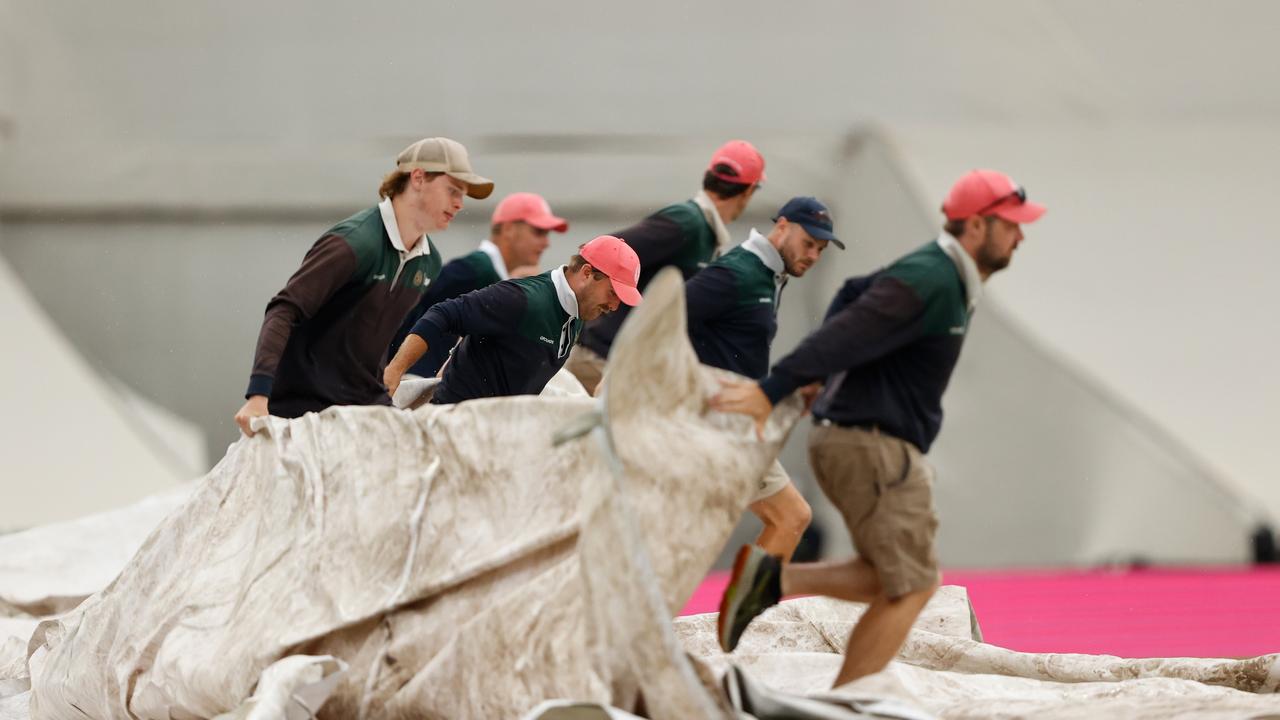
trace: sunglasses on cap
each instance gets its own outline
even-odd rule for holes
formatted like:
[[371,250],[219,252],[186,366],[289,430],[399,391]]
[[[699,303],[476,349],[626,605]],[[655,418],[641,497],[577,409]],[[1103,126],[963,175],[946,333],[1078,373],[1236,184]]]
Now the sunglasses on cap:
[[1016,198],[1019,204],[1025,203],[1027,199],[1026,189],[1021,186],[1016,186],[1013,191],[998,198],[974,213],[975,217],[984,215],[989,211],[1010,200]]

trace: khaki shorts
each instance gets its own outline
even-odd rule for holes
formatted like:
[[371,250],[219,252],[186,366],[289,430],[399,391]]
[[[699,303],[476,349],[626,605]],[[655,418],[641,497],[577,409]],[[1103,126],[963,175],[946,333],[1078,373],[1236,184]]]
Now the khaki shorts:
[[606,365],[606,360],[590,349],[578,344],[573,347],[565,364],[564,368],[574,375],[582,384],[588,394],[594,396],[597,388],[603,376]]
[[933,470],[915,445],[876,430],[843,427],[822,423],[813,428],[809,440],[810,460],[817,480],[824,493],[843,516],[859,555],[875,567],[885,594],[892,598],[933,587],[939,579],[934,543],[938,521],[932,498]]
[[758,483],[756,492],[750,501],[751,504],[772,496],[780,492],[792,482],[779,461],[775,460],[766,473]]

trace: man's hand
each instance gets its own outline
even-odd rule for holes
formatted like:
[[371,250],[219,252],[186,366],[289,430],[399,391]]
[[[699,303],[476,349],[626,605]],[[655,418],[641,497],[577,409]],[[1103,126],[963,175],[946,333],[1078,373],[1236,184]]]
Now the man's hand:
[[244,404],[234,417],[235,421],[244,435],[251,436],[255,433],[250,426],[251,418],[269,415],[268,406],[268,397],[263,395],[255,395],[248,398]]
[[813,405],[821,391],[823,386],[822,382],[818,381],[802,387],[799,390],[800,395],[804,402],[804,413],[810,412]]
[[755,382],[730,381],[721,380],[722,390],[709,400],[710,408],[717,411],[744,414],[754,419],[758,438],[763,439],[763,431],[773,407],[766,395]]
[[384,370],[383,381],[388,393],[389,397],[393,398],[400,383],[404,373],[392,365],[388,365]]
[[410,333],[405,338],[396,354],[388,363],[384,369],[383,381],[389,396],[392,400],[404,374],[426,353],[428,346],[425,340],[417,334]]
[[536,265],[524,265],[510,269],[508,273],[509,278],[516,279],[530,277],[540,274],[540,268]]

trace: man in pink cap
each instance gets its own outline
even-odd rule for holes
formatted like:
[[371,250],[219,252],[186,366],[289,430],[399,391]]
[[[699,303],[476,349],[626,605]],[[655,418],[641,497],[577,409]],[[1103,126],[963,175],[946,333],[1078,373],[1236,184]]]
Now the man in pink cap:
[[620,238],[605,235],[588,242],[564,265],[541,275],[504,281],[432,306],[415,325],[384,373],[384,384],[393,395],[405,373],[428,349],[455,336],[463,337],[445,370],[431,402],[439,405],[479,398],[540,393],[551,377],[563,367],[586,322],[618,309],[621,303],[632,307],[642,300],[637,286],[640,276],[640,262],[635,252]]
[[[477,250],[452,260],[443,266],[438,277],[415,308],[405,317],[388,350],[388,357],[393,357],[416,323],[429,308],[438,303],[507,279],[525,277],[537,274],[541,255],[549,245],[549,232],[567,232],[569,222],[553,214],[546,200],[535,193],[522,192],[507,195],[493,211],[489,238],[481,242]],[[435,344],[407,373],[418,377],[434,377],[444,364],[458,339],[454,337]]]
[[713,409],[748,414],[762,427],[775,404],[798,389],[824,384],[812,411],[817,426],[809,436],[810,460],[820,487],[843,516],[858,554],[843,561],[789,564],[750,545],[740,549],[721,606],[718,624],[721,646],[731,652],[752,619],[786,595],[822,595],[870,604],[850,638],[837,686],[880,670],[895,656],[939,581],[934,539],[938,523],[932,497],[933,470],[924,457],[941,427],[943,394],[956,363],[985,279],[1006,266],[1023,237],[1020,225],[1038,220],[1046,208],[1027,200],[1026,192],[1006,175],[992,170],[975,170],[956,182],[944,202],[945,231],[937,238],[872,275],[847,280],[832,303],[823,324],[758,382],[728,383],[710,403]]
[[[679,267],[686,281],[730,244],[730,236],[726,226],[742,214],[765,177],[763,156],[748,141],[732,140],[720,147],[713,155],[704,173],[702,191],[689,200],[662,208],[635,225],[615,233],[634,248],[641,261],[640,289],[659,271],[670,264]],[[593,392],[601,379],[610,347],[626,315],[624,309],[588,325],[567,366],[589,391]]]

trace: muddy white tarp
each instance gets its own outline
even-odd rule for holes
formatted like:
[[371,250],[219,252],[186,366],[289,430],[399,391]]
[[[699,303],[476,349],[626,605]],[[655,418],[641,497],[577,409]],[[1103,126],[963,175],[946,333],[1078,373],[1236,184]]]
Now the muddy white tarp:
[[0,536],[0,616],[35,616],[50,615],[72,609],[89,595],[102,589],[118,574],[161,520],[184,501],[191,491],[191,484],[184,484],[170,491],[148,497],[116,510]]
[[675,620],[676,631],[689,652],[720,672],[735,665],[758,695],[775,702],[790,696],[828,699],[834,703],[892,701],[944,718],[1034,717],[1039,718],[1252,718],[1280,712],[1280,654],[1241,660],[1188,658],[1172,659],[1128,659],[1105,656],[1019,653],[981,642],[976,636],[963,588],[943,587],[924,611],[895,662],[878,674],[830,691],[848,636],[866,606],[820,598],[794,599],[768,611],[751,625],[734,655],[722,655],[715,640],[715,615],[700,615]]
[[[328,696],[322,713],[331,717],[515,717],[549,698],[566,697],[631,707],[643,692],[652,711],[665,717],[701,716],[712,704],[670,633],[669,618],[703,578],[800,408],[793,404],[775,418],[767,443],[757,442],[746,418],[703,413],[704,398],[717,387],[715,376],[699,367],[684,335],[681,283],[672,276],[651,288],[643,311],[620,338],[610,386],[604,399],[521,397],[404,411],[385,408],[340,408],[290,421],[270,418],[257,436],[237,443],[183,505],[157,528],[116,580],[73,611],[38,627],[30,643],[30,717],[186,718],[241,712],[250,695],[289,697],[297,688],[275,693],[272,679]],[[603,406],[608,426],[553,447],[552,434],[576,420],[585,429]]]

